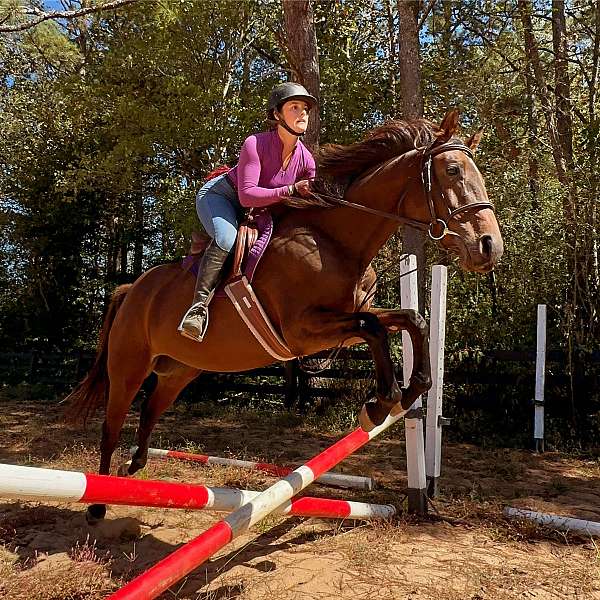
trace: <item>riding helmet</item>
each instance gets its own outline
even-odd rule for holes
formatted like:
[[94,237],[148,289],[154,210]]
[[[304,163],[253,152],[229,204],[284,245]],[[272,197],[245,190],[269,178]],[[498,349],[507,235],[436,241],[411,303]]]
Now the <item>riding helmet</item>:
[[309,106],[309,110],[318,105],[316,98],[309,93],[304,86],[293,82],[285,82],[275,86],[271,92],[267,106],[267,113],[269,117],[272,117],[273,112],[276,108],[280,109],[285,102],[294,99],[299,99],[305,101]]

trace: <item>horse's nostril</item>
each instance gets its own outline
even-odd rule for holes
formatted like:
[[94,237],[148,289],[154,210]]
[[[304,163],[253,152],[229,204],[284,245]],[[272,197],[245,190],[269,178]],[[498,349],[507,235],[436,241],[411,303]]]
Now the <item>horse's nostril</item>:
[[482,254],[486,256],[488,259],[492,256],[493,248],[493,239],[491,235],[483,235],[480,241]]

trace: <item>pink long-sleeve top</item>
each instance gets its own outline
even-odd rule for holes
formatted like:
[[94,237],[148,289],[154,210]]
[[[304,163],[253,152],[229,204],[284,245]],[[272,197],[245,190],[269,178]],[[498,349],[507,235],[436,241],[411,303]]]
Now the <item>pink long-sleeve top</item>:
[[245,141],[242,147],[238,164],[226,174],[237,190],[240,204],[245,207],[262,207],[277,203],[283,197],[288,196],[288,186],[304,179],[314,178],[316,169],[313,156],[299,139],[285,170],[282,164],[283,144],[276,130],[250,135]]

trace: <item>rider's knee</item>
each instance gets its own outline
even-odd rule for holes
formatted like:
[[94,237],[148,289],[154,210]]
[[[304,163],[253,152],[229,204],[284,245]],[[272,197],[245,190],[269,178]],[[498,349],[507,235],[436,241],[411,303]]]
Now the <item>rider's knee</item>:
[[216,231],[215,242],[222,250],[229,252],[232,250],[235,244],[237,235],[237,231],[231,231],[228,230],[224,231]]

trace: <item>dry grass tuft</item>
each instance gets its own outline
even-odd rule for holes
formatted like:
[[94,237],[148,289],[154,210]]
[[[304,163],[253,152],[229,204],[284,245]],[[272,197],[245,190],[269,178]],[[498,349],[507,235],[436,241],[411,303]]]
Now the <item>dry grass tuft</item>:
[[70,564],[53,565],[43,569],[43,564],[29,569],[10,567],[0,563],[0,596],[5,600],[99,600],[106,597],[109,592],[114,588],[104,566],[95,562],[86,562],[78,563],[70,562]]
[[90,541],[89,533],[84,543],[80,543],[78,540],[69,553],[70,558],[77,563],[87,563],[92,562],[101,565],[106,565],[110,561],[109,552],[105,552],[104,556],[99,556],[97,547],[96,546],[97,540]]

